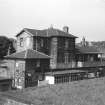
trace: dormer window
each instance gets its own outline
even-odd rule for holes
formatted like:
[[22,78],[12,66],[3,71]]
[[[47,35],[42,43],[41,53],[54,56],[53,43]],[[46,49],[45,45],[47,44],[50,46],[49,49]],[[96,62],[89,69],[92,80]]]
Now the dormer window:
[[23,47],[23,38],[20,38],[20,46]]

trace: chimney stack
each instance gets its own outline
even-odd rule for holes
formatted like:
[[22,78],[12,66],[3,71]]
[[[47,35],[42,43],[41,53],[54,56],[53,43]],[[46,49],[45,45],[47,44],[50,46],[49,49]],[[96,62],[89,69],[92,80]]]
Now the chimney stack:
[[63,29],[63,30],[65,33],[69,33],[69,27],[68,26],[64,26]]

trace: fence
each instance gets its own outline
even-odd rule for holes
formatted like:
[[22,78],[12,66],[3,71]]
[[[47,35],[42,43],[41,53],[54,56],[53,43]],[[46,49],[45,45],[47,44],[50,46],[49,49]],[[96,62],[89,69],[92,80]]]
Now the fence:
[[87,74],[85,72],[83,73],[72,73],[60,75],[55,75],[55,84],[68,82],[75,81],[82,80],[87,78]]
[[67,83],[68,82],[81,80],[88,79],[97,78],[104,77],[105,76],[105,72],[103,69],[102,71],[98,71],[90,72],[89,71],[87,72],[83,71],[85,72],[82,72],[78,73],[80,72],[76,73],[73,73],[61,74],[53,76],[55,77],[55,84],[62,83]]

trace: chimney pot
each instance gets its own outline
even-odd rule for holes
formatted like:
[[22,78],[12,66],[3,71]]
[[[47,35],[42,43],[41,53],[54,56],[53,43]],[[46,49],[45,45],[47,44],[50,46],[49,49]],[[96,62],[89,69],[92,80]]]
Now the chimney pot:
[[64,26],[63,29],[64,32],[69,33],[69,27],[68,26]]

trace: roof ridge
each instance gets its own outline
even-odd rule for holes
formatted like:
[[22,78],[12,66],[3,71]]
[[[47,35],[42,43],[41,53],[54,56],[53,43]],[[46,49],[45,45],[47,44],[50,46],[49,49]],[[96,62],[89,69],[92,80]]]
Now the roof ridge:
[[29,28],[25,28],[23,29],[30,30],[41,31],[43,30],[37,29]]
[[[4,56],[7,57],[11,55],[14,55],[20,53],[20,52],[15,52],[9,55]],[[24,51],[20,51],[22,52]]]
[[[47,55],[38,51],[31,49],[26,49],[20,52],[17,52],[13,54],[7,56],[4,58],[8,58],[12,59],[10,58],[14,59],[12,58],[16,59],[14,58],[19,59],[29,59],[27,58],[32,59],[44,59],[42,58],[48,59],[49,58],[50,60],[50,56]],[[33,55],[30,55],[31,54]]]
[[34,35],[27,29],[29,28],[25,28],[24,30],[26,33],[31,35],[32,36]]
[[[77,38],[77,37],[69,33],[65,33],[63,30],[57,28],[50,29],[49,27],[48,29],[31,29],[31,28],[25,28],[21,32],[24,31],[28,34],[32,36],[36,36],[36,32],[38,32],[38,35],[37,36],[42,36],[42,37],[63,36],[63,37],[74,37],[74,38]],[[54,33],[50,35],[50,33]],[[17,34],[17,36],[20,34]],[[50,31],[52,31],[50,32]],[[53,35],[54,34],[54,35]]]
[[[40,52],[36,50],[33,50],[34,51],[39,53],[45,56],[50,57],[49,55],[45,54],[43,52]],[[31,49],[32,50],[32,49]]]

